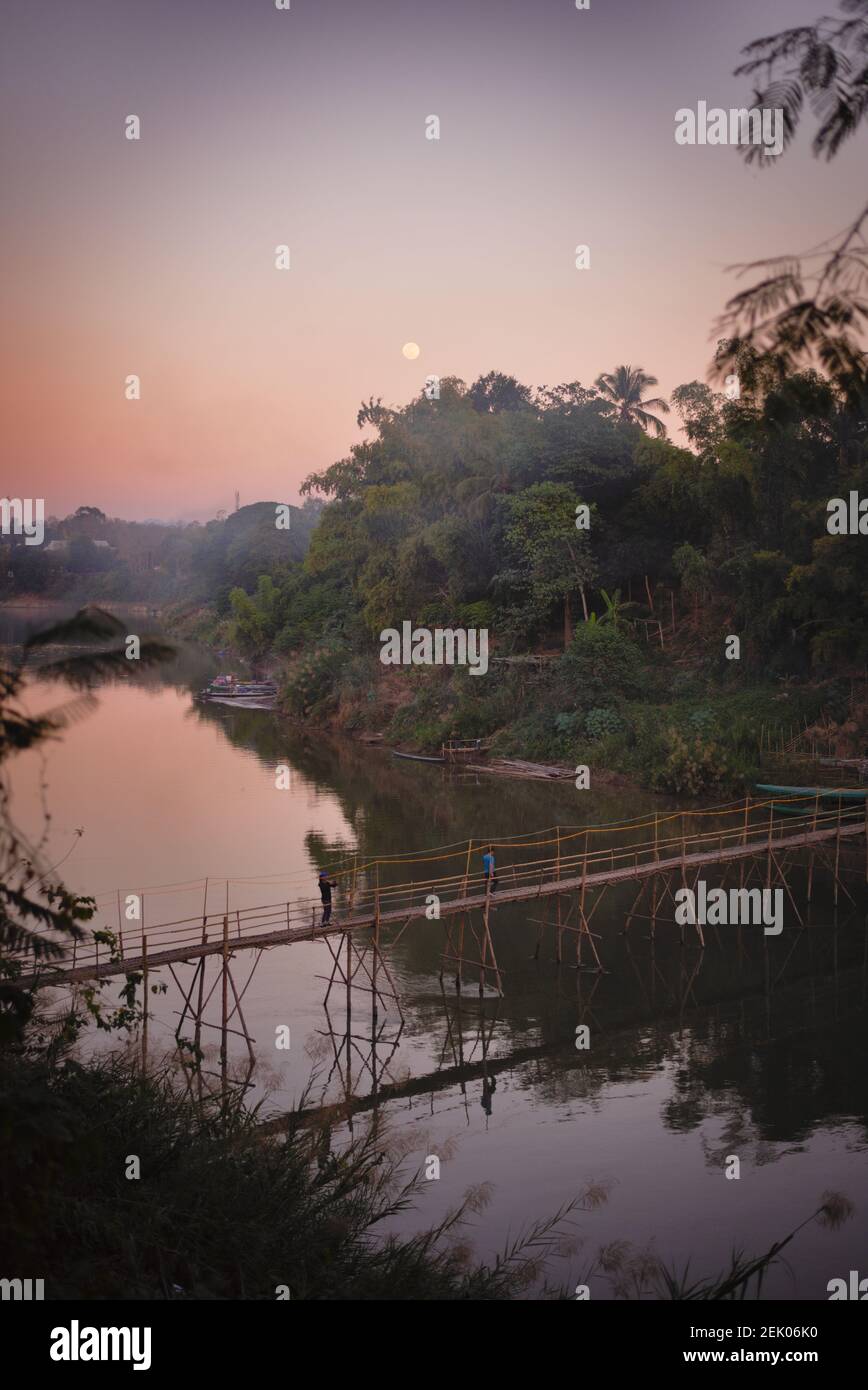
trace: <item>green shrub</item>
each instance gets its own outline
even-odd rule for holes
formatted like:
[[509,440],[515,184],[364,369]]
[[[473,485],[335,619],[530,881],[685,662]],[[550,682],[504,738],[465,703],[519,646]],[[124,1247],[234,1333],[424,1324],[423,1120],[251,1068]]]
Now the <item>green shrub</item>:
[[558,677],[561,688],[569,692],[574,707],[593,707],[601,703],[601,697],[636,696],[648,688],[641,651],[638,645],[613,625],[587,622],[577,627],[571,644],[558,663]]
[[494,624],[495,614],[494,605],[486,599],[465,603],[454,604],[443,598],[439,598],[421,606],[418,610],[416,624],[421,627],[435,627],[459,629],[491,629]]
[[664,761],[651,775],[653,789],[660,791],[698,795],[730,785],[738,776],[737,770],[725,749],[717,742],[698,735],[692,738],[687,737],[678,730],[670,728],[666,732],[666,751]]
[[556,714],[554,722],[556,731],[558,735],[569,736],[578,734],[582,723],[582,718],[581,714],[576,712],[562,713]]
[[546,762],[567,762],[573,760],[582,726],[582,715],[570,713],[552,716],[548,711],[537,709],[518,718],[498,734],[494,743],[494,751],[505,756],[513,756]]
[[619,733],[623,728],[623,722],[617,711],[610,707],[600,707],[589,710],[585,718],[585,730],[588,736],[593,742],[609,735]]
[[700,706],[691,711],[687,718],[691,731],[706,735],[710,734],[717,726],[717,719],[713,710],[707,706]]
[[302,657],[290,673],[284,687],[284,701],[289,712],[300,717],[323,713],[337,701],[337,684],[347,665],[348,652],[345,647],[333,643],[320,647]]
[[488,600],[479,600],[472,603],[459,604],[457,612],[458,625],[470,629],[490,629],[494,620],[494,605]]

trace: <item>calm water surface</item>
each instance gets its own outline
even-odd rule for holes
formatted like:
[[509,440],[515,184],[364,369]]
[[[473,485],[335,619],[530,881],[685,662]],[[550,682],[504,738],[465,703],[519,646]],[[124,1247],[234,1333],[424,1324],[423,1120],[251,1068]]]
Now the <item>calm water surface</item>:
[[[608,1200],[574,1222],[581,1249],[549,1264],[550,1279],[576,1282],[601,1246],[624,1240],[700,1277],[724,1270],[734,1247],[759,1254],[809,1216],[827,1190],[842,1192],[857,1204],[854,1216],[837,1232],[812,1223],[798,1236],[764,1286],[766,1297],[825,1299],[827,1281],[856,1269],[868,1275],[868,1182],[866,1178],[868,931],[858,876],[847,879],[858,907],[844,899],[836,917],[822,873],[808,910],[801,871],[792,880],[805,929],[788,912],[781,937],[766,939],[758,928],[709,930],[707,951],[682,950],[675,925],[662,924],[653,950],[642,922],[620,934],[636,889],[611,892],[593,919],[606,974],[597,976],[554,964],[551,932],[533,960],[540,904],[501,906],[492,920],[506,997],[480,1000],[474,986],[457,997],[451,978],[439,984],[442,923],[413,923],[390,956],[404,1022],[392,1006],[378,1021],[375,1048],[367,996],[354,997],[348,1074],[346,992],[336,989],[322,1008],[333,959],[323,941],[265,952],[244,994],[244,1012],[257,1052],[250,1093],[271,1111],[286,1110],[310,1087],[310,1106],[356,1097],[349,1125],[355,1134],[375,1119],[417,1167],[431,1154],[441,1156],[441,1180],[426,1183],[418,1207],[395,1224],[404,1231],[427,1226],[457,1204],[469,1188],[486,1183],[491,1198],[469,1228],[476,1252],[486,1256],[595,1182],[608,1185]],[[100,925],[117,926],[117,894],[142,893],[147,924],[201,914],[206,892],[209,911],[311,897],[318,867],[354,855],[385,855],[487,836],[499,839],[544,827],[618,821],[666,804],[641,792],[577,791],[571,785],[454,777],[440,767],[397,763],[383,751],[296,728],[267,713],[193,704],[191,695],[214,670],[208,659],[190,653],[146,687],[105,687],[96,710],[40,754],[19,758],[13,780],[17,816],[35,834],[42,828],[41,783],[50,809],[49,862],[59,862],[69,887],[98,897]],[[182,997],[164,969],[169,992],[153,1002],[151,1051],[171,1048]],[[29,692],[30,707],[40,710],[69,698],[59,687],[39,682]],[[2,639],[14,641],[28,615],[5,613],[0,621]],[[242,951],[233,964],[240,991],[255,953]],[[247,1052],[241,1038],[232,1038],[232,1069],[242,1075]],[[735,1153],[742,1163],[738,1182],[724,1177],[725,1159]],[[211,1029],[206,1066],[216,1071],[219,1033]],[[590,1051],[574,1046],[579,1022],[590,1027]],[[595,1275],[592,1296],[612,1297],[612,1283]],[[291,1029],[290,1051],[274,1046],[280,1024]],[[274,786],[279,764],[291,769],[289,789]],[[333,1125],[335,1146],[348,1135],[346,1118]],[[179,980],[188,988],[193,967],[179,967]],[[219,1023],[217,993],[208,1018]]]

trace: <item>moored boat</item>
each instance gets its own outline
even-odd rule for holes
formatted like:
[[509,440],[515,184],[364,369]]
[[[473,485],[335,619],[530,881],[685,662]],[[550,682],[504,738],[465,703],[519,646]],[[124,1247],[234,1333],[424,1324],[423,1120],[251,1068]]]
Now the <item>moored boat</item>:
[[868,794],[868,789],[796,786],[756,783],[755,788],[756,792],[779,796],[796,798],[813,801],[817,799],[826,800],[864,802]]
[[197,699],[218,699],[223,700],[237,698],[268,698],[277,696],[277,687],[274,681],[239,680],[233,676],[218,676],[198,694]]
[[446,760],[441,756],[429,756],[410,753],[392,749],[390,754],[394,757],[402,759],[430,763],[443,764]]

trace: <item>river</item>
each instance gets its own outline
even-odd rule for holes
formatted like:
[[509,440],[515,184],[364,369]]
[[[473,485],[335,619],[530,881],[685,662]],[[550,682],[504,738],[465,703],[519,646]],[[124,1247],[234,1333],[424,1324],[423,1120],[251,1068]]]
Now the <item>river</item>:
[[[828,1280],[868,1269],[866,1174],[868,937],[863,883],[847,879],[859,908],[844,900],[835,913],[827,875],[819,871],[810,908],[801,871],[791,879],[804,930],[789,917],[779,938],[755,928],[710,932],[705,952],[682,946],[674,923],[660,923],[653,948],[641,921],[622,935],[631,889],[610,892],[593,921],[606,974],[598,975],[554,963],[551,933],[534,960],[540,904],[500,906],[492,920],[505,997],[480,999],[474,983],[457,995],[451,975],[439,983],[443,923],[412,923],[388,956],[401,1006],[380,1011],[374,1055],[369,996],[354,998],[348,1050],[345,991],[336,987],[322,1008],[333,958],[322,940],[264,953],[243,995],[244,1017],[255,1042],[249,1094],[268,1114],[286,1110],[306,1093],[307,1106],[329,1105],[352,1094],[357,1103],[331,1126],[334,1145],[374,1121],[414,1168],[437,1156],[441,1176],[424,1184],[418,1204],[391,1224],[404,1232],[433,1225],[473,1187],[486,1193],[465,1234],[475,1253],[486,1258],[596,1182],[608,1195],[567,1228],[580,1245],[549,1260],[550,1281],[577,1283],[605,1246],[621,1273],[598,1270],[589,1278],[592,1297],[611,1297],[620,1278],[627,1286],[644,1251],[698,1279],[725,1270],[734,1247],[758,1255],[809,1217],[829,1190],[848,1196],[857,1210],[839,1229],[809,1223],[764,1280],[763,1297],[825,1299]],[[195,704],[191,694],[217,669],[211,656],[187,651],[172,668],[140,685],[104,686],[96,709],[43,749],[16,759],[11,780],[16,817],[33,834],[41,833],[44,804],[51,812],[46,854],[71,888],[98,898],[100,925],[116,927],[118,895],[141,894],[147,924],[221,910],[310,897],[318,865],[352,857],[404,853],[456,842],[630,818],[664,803],[648,794],[454,774],[438,766],[394,762],[386,751],[295,726],[267,712]],[[167,993],[152,997],[151,1058],[171,1050],[182,996],[166,970]],[[28,689],[28,707],[43,710],[70,697],[53,683],[37,681]],[[8,609],[0,618],[2,640],[15,641],[33,614]],[[232,966],[240,993],[255,955],[241,951]],[[245,1041],[231,1036],[232,1073],[245,1073]],[[205,1068],[216,1073],[219,1032],[210,1029]],[[576,1029],[583,1022],[590,1029],[590,1048],[576,1048]],[[730,1155],[741,1161],[738,1180],[725,1177]],[[177,978],[188,988],[192,967],[180,966]]]

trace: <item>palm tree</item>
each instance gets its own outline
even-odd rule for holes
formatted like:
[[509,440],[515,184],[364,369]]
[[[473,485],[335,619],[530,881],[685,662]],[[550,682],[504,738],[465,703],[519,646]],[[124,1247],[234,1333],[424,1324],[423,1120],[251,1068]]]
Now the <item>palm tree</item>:
[[595,382],[596,389],[609,403],[617,408],[617,418],[620,423],[635,424],[646,430],[652,429],[658,438],[666,436],[666,426],[650,411],[655,410],[669,413],[668,403],[660,397],[643,399],[643,393],[646,389],[658,385],[657,378],[646,374],[641,367],[635,368],[628,365],[617,367],[614,372],[601,374]]

